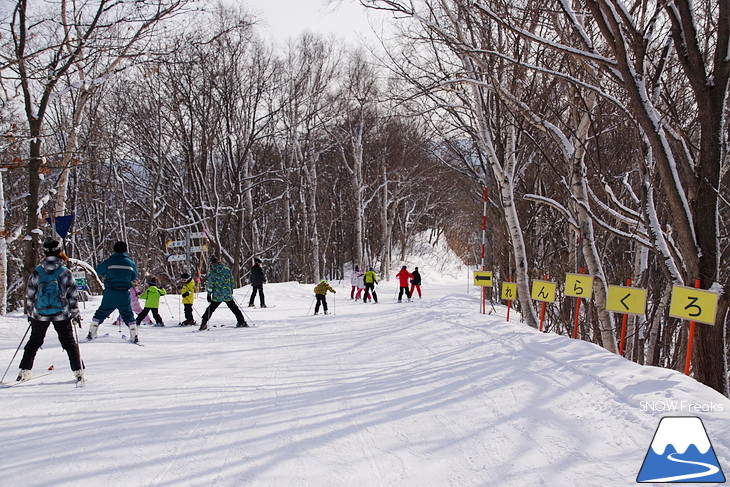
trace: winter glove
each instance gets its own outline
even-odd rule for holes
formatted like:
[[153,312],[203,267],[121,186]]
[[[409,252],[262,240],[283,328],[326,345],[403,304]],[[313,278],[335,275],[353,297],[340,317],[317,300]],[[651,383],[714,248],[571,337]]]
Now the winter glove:
[[211,294],[209,292],[207,295],[207,300],[208,302],[212,302]]
[[76,326],[81,329],[82,327],[81,321],[81,317],[79,316],[72,318],[72,320],[71,321],[74,326]]
[[183,299],[184,298],[190,295],[190,293],[191,292],[187,291],[186,292],[182,294]]

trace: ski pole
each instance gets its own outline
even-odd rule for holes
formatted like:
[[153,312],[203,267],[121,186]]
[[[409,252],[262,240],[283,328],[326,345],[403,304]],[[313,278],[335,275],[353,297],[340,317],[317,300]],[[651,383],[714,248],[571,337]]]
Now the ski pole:
[[333,315],[336,315],[336,294],[337,293],[333,294]]
[[86,384],[86,380],[84,374],[83,376],[83,372],[85,369],[85,365],[81,356],[78,334],[76,328],[77,323],[80,329],[81,325],[80,316],[78,319],[71,319],[71,325],[73,329],[76,342],[76,347],[82,372],[82,380],[84,386]]
[[244,308],[236,299],[234,295],[233,300],[239,308],[239,309],[246,320],[247,319],[251,324],[251,325],[255,327],[257,325],[250,318],[248,314],[244,311]]
[[20,348],[28,333],[28,332],[31,328],[30,322],[16,350],[1,379],[0,378],[0,383],[4,383],[4,379],[8,371]]
[[167,295],[165,295],[165,302],[167,306],[170,313],[170,316],[173,320],[174,322],[174,315],[167,299]]
[[315,300],[316,298],[316,294],[314,298],[313,298],[307,313],[306,316],[309,316],[309,314],[311,310]]

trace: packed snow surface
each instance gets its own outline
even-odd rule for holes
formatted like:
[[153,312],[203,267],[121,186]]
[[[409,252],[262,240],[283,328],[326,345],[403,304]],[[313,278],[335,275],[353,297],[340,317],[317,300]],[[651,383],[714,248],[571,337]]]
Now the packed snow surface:
[[[129,331],[105,321],[99,332],[110,336],[91,342],[82,340],[100,297],[85,304],[81,349],[89,380],[85,388],[76,388],[66,357],[51,327],[33,370],[38,375],[55,366],[51,374],[0,391],[3,414],[0,431],[0,485],[17,487],[180,486],[631,486],[635,480],[662,416],[700,416],[726,476],[730,467],[730,400],[676,371],[637,365],[587,342],[539,332],[520,323],[514,311],[508,323],[503,305],[487,316],[479,313],[478,293],[468,287],[466,272],[461,280],[429,281],[428,270],[422,269],[424,297],[411,303],[395,303],[396,283],[386,282],[378,286],[379,304],[363,304],[349,299],[349,282],[331,282],[339,293],[328,295],[331,316],[311,316],[312,285],[294,283],[266,284],[267,309],[243,308],[255,328],[234,329],[235,317],[224,305],[214,313],[209,332],[175,325],[181,320],[179,295],[163,297],[160,310],[167,328],[141,327],[141,348],[121,339]],[[17,313],[0,318],[0,364],[8,365],[28,323]],[[14,381],[19,360],[16,356],[4,381]],[[238,302],[246,305],[249,286],[235,291]],[[205,294],[197,295],[196,313],[206,309]]]

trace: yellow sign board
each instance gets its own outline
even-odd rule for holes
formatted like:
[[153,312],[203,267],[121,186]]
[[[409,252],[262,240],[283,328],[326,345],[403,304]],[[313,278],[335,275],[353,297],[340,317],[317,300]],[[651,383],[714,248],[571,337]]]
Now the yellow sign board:
[[539,301],[550,302],[554,302],[556,294],[556,285],[554,282],[535,280],[532,284],[531,296],[533,300]]
[[606,308],[608,311],[626,314],[639,315],[645,315],[647,296],[647,289],[642,289],[623,286],[608,286],[607,304]]
[[493,275],[492,271],[474,271],[474,278],[473,285],[478,286],[493,287]]
[[708,324],[715,324],[716,315],[719,296],[716,293],[694,288],[674,285],[673,287],[670,305],[669,315],[673,317]]
[[566,274],[565,287],[565,295],[580,298],[589,299],[592,297],[593,283],[593,277],[588,275],[580,274]]
[[503,282],[501,286],[501,299],[506,300],[515,300],[517,297],[517,284],[510,282]]

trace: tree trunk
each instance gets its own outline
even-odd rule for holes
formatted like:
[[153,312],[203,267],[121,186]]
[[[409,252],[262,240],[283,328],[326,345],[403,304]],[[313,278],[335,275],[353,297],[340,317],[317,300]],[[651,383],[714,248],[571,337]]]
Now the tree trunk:
[[8,263],[7,256],[7,235],[8,233],[6,228],[5,213],[4,179],[3,174],[4,170],[0,170],[0,315],[5,315],[7,312],[7,286],[8,282],[7,277],[7,267]]
[[27,214],[24,259],[24,265],[22,277],[23,282],[26,282],[32,271],[37,265],[37,254],[36,245],[43,233],[38,227],[40,218],[39,198],[40,194],[40,168],[42,163],[41,154],[40,120],[33,118],[30,122],[30,160],[28,164],[28,194],[26,198],[27,204]]

